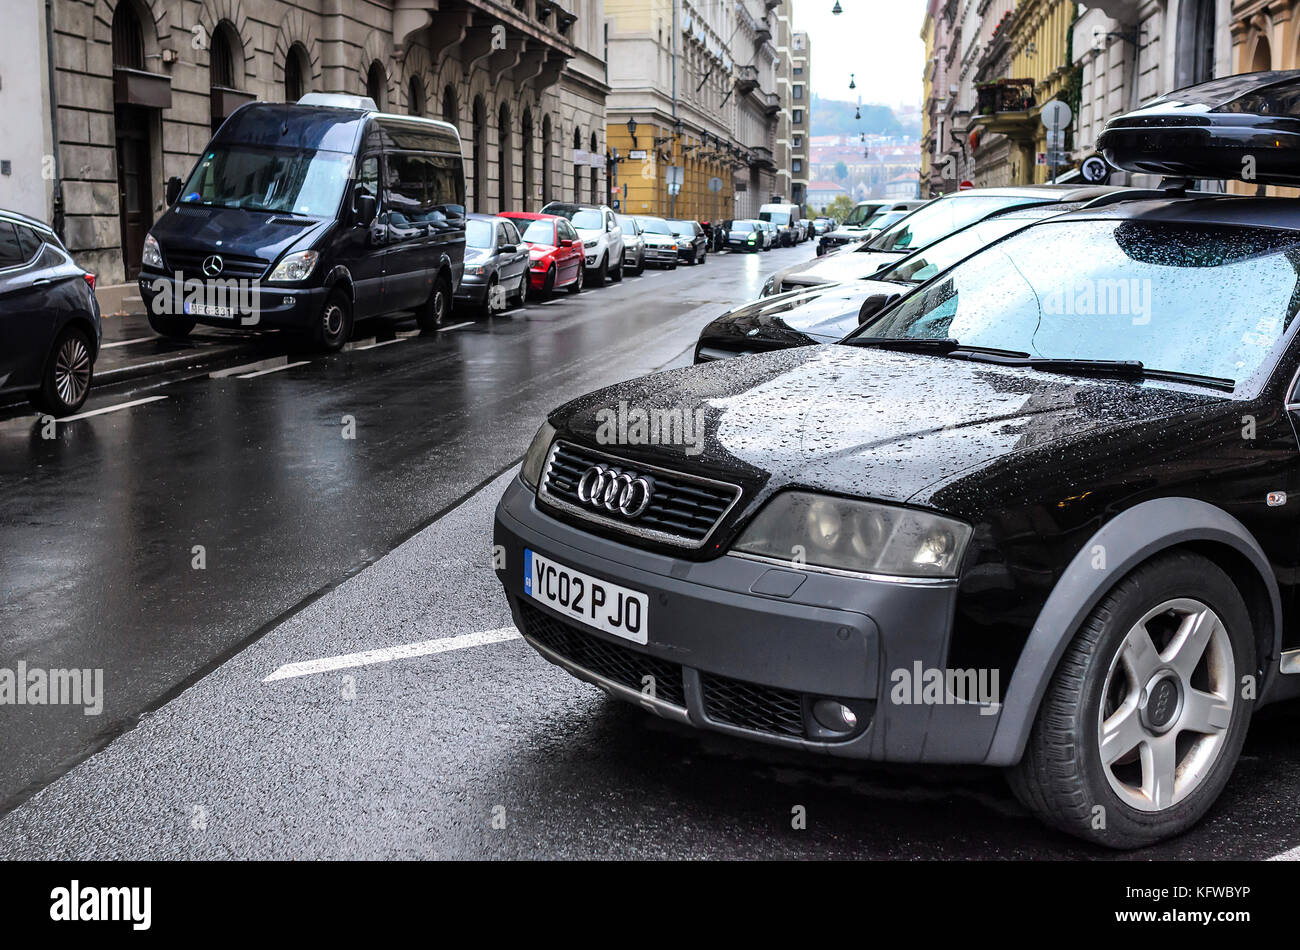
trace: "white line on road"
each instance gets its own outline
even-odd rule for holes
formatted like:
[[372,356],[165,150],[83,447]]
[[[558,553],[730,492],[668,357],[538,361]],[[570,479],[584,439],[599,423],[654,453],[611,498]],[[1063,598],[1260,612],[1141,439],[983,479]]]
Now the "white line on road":
[[518,630],[513,626],[492,630],[337,656],[285,664],[264,679],[264,683],[290,678],[429,655],[516,639],[520,637]]
[[308,364],[311,361],[297,361],[274,367],[244,374],[237,376],[238,379],[248,379],[257,377],[291,368]]
[[142,342],[146,342],[159,339],[157,336],[151,336],[149,337],[137,338],[106,343],[101,344],[101,350],[125,346]]
[[467,321],[439,328],[438,327],[438,332],[442,332],[459,329],[459,328],[472,325],[474,321]]
[[362,351],[401,342],[405,342],[406,337],[399,337],[394,339],[382,341],[366,345],[353,348],[353,352]]
[[59,423],[64,423],[100,415],[144,404],[158,401],[168,398],[167,396],[152,396],[115,405],[96,409],[56,419]]

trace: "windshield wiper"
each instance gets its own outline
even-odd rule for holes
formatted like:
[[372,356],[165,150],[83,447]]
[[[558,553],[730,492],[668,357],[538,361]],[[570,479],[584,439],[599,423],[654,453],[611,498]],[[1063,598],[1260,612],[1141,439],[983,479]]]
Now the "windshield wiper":
[[947,355],[966,353],[1016,360],[1029,358],[1030,354],[1020,351],[963,344],[954,338],[899,338],[862,336],[845,341],[853,345],[870,346],[876,348]]
[[980,348],[962,346],[955,357],[1010,366],[1021,366],[1048,372],[1139,380],[1144,379],[1158,379],[1230,391],[1235,390],[1235,380],[1187,372],[1146,367],[1141,361],[1046,357],[1032,357],[1027,354],[1012,356],[988,353]]

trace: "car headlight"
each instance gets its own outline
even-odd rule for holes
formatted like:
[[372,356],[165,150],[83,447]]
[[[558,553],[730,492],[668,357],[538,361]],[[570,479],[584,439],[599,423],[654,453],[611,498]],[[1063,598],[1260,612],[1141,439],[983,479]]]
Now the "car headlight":
[[758,514],[733,547],[735,551],[831,569],[905,577],[954,578],[972,530],[968,524],[929,512],[792,490],[776,495]]
[[778,281],[775,275],[766,280],[761,292],[761,296],[769,296],[777,293],[777,285]]
[[159,245],[154,237],[150,232],[146,237],[143,247],[142,256],[142,265],[162,270],[165,266],[162,257]]
[[556,429],[544,420],[525,453],[520,476],[526,485],[535,490],[539,482],[551,443],[556,434]]
[[587,249],[591,249],[596,247],[598,242],[595,240],[584,242],[584,247]]
[[317,251],[307,250],[288,255],[282,259],[269,276],[268,281],[297,282],[305,280],[312,272],[317,262],[319,255]]
[[466,265],[464,268],[464,274],[468,275],[477,276],[482,274],[484,269],[482,266],[476,265]]

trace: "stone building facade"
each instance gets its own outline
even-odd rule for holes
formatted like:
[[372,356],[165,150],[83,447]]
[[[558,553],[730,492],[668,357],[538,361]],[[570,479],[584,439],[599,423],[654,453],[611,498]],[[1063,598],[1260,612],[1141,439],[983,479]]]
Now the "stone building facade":
[[604,200],[606,194],[604,0],[61,0],[53,0],[47,42],[42,42],[54,102],[44,141],[53,143],[54,172],[46,175],[45,217],[54,221],[78,260],[108,284],[129,279],[138,266],[142,237],[163,207],[166,178],[188,174],[216,125],[237,106],[249,100],[292,101],[310,91],[369,94],[382,110],[442,118],[457,125],[462,138],[470,210],[537,209],[549,199]]

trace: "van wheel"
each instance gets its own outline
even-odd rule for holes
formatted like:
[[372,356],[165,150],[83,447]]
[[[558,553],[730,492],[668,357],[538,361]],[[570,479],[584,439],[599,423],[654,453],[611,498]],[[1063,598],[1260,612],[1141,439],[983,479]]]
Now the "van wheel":
[[92,345],[89,337],[82,329],[67,327],[59,334],[43,369],[39,388],[30,397],[31,404],[39,410],[57,417],[75,413],[85,401],[93,375]]
[[417,324],[422,331],[434,331],[446,324],[450,309],[452,296],[449,283],[445,277],[440,277],[436,281],[429,297],[425,303],[417,312]]
[[315,347],[328,352],[335,352],[341,349],[351,336],[353,322],[351,303],[347,295],[341,290],[335,289],[328,296],[315,325],[312,336]]
[[568,290],[569,294],[580,294],[584,287],[585,277],[585,267],[579,265],[574,282],[569,285]]
[[1010,786],[1023,804],[1048,824],[1073,835],[1114,848],[1137,848],[1180,833],[1198,821],[1215,801],[1231,775],[1247,731],[1253,701],[1241,697],[1240,678],[1256,673],[1253,631],[1244,599],[1228,575],[1210,560],[1188,551],[1163,555],[1136,569],[1111,590],[1089,617],[1064,655],[1043,699],[1022,761],[1009,772]]
[[196,325],[195,321],[182,317],[158,315],[149,312],[147,316],[150,327],[158,334],[165,337],[175,339],[182,339],[188,336]]

